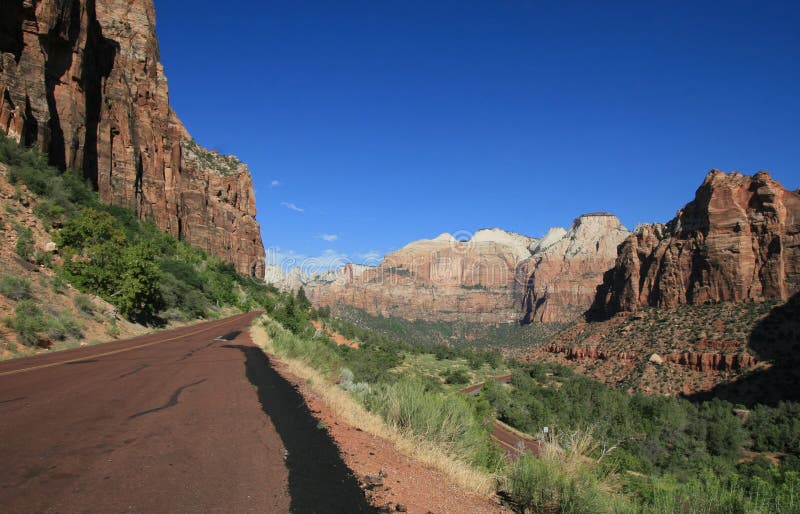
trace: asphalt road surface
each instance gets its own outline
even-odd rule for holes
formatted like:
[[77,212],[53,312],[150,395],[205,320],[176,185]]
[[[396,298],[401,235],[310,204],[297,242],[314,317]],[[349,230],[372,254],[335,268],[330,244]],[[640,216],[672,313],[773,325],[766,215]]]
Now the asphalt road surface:
[[117,342],[0,363],[0,512],[255,512],[268,513],[295,512],[340,513],[372,512],[356,480],[323,427],[319,427],[298,392],[269,366],[268,359],[250,340],[247,330],[256,312]]
[[[498,421],[494,421],[492,425],[492,437],[499,446],[503,449],[506,459],[512,461],[529,452],[538,457],[541,452],[541,447],[540,443],[529,436],[523,437],[509,429]],[[486,382],[480,382],[466,387],[460,390],[461,393],[477,397]],[[507,384],[511,382],[511,374],[492,376],[494,381]]]

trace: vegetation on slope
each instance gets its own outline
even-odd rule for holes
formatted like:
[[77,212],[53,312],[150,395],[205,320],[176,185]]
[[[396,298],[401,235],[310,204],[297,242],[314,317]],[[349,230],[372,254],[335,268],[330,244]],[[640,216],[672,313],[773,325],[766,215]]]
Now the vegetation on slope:
[[[274,317],[293,330],[284,330],[274,321],[266,323],[277,352],[319,369],[387,423],[448,449],[451,456],[499,475],[498,485],[521,511],[548,512],[800,512],[800,463],[797,450],[797,404],[785,403],[776,408],[762,406],[737,416],[731,403],[718,400],[694,404],[684,399],[628,394],[582,376],[565,366],[504,361],[498,353],[424,344],[409,345],[397,337],[380,334],[339,319],[324,320],[326,326],[360,343],[359,349],[336,345],[308,323],[318,312],[297,307],[306,303],[301,292],[290,309],[278,309]],[[542,458],[525,457],[510,465],[496,461],[496,450],[487,450],[487,434],[478,429],[494,416],[516,428],[540,436],[543,425],[551,428]],[[513,374],[510,386],[488,382],[479,398],[466,398],[456,393],[465,374],[469,381],[477,381],[511,369]],[[753,456],[751,450],[771,453]],[[779,464],[767,457],[780,456]]]
[[[732,403],[716,399],[696,404],[680,398],[631,394],[614,389],[576,373],[565,365],[539,364],[518,364],[513,372],[510,386],[488,383],[483,390],[483,396],[493,407],[501,420],[518,429],[535,435],[541,433],[544,425],[557,434],[590,429],[599,444],[589,457],[603,460],[604,466],[634,473],[624,475],[626,488],[641,502],[656,507],[656,511],[680,512],[684,504],[703,512],[700,502],[710,499],[725,507],[719,512],[740,512],[729,508],[733,505],[741,505],[745,512],[792,512],[800,508],[800,449],[797,444],[800,433],[800,404],[785,402],[775,407],[758,406],[751,411],[739,410],[738,416]],[[782,455],[779,466],[761,454],[753,460],[742,459],[747,449]],[[707,512],[714,512],[714,504],[709,502]],[[695,500],[692,495],[701,492]]]
[[487,324],[456,321],[452,322],[417,320],[411,321],[400,318],[390,318],[371,315],[362,310],[350,307],[340,306],[336,310],[337,316],[358,326],[380,333],[389,337],[398,338],[416,344],[435,344],[469,348],[498,348],[539,346],[547,342],[555,334],[567,325],[558,323],[544,324],[539,323],[522,326],[515,324]]
[[61,171],[48,165],[46,156],[31,149],[24,149],[11,140],[2,137],[0,141],[0,161],[8,166],[8,182],[25,186],[38,197],[34,211],[45,223],[58,247],[58,263],[38,257],[30,238],[21,239],[16,251],[24,259],[53,267],[59,276],[83,292],[97,295],[115,306],[122,315],[137,322],[158,325],[170,320],[184,320],[216,316],[225,307],[242,310],[249,310],[276,303],[277,292],[255,279],[235,273],[233,266],[158,230],[153,224],[137,220],[133,212],[125,208],[103,204],[89,185],[73,170]]

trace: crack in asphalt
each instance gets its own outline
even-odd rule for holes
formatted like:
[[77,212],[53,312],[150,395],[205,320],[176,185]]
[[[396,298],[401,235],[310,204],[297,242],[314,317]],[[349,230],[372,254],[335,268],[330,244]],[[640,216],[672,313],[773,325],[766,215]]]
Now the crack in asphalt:
[[195,382],[180,387],[175,390],[168,401],[163,405],[159,407],[154,408],[131,415],[128,419],[134,419],[141,416],[152,413],[160,411],[177,405],[180,394],[186,389],[202,383],[206,381],[206,379],[202,379]]
[[98,359],[84,359],[86,360],[71,361],[64,363],[67,365],[76,365],[83,364],[94,363],[98,362]]
[[118,376],[117,379],[121,379],[130,376],[139,372],[150,366],[147,364],[143,364],[137,368],[131,371],[130,371]]
[[182,356],[177,362],[179,362],[187,359],[194,355],[195,353],[203,350],[213,345],[215,341],[213,341],[202,347],[193,349]]
[[23,396],[21,397],[14,398],[12,399],[4,400],[0,400],[0,404],[10,403],[13,402],[25,399],[27,398],[27,396]]
[[241,334],[241,331],[236,330],[238,331],[233,331],[225,334],[216,338],[215,340],[220,341],[224,341],[228,342],[232,341]]

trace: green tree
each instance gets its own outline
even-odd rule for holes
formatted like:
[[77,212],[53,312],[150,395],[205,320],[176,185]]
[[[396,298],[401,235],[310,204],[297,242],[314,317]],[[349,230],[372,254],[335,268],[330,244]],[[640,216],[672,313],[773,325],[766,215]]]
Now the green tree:
[[106,243],[112,243],[119,246],[124,246],[126,242],[125,235],[119,226],[115,217],[108,213],[94,208],[86,208],[81,211],[79,215],[67,221],[59,234],[59,246],[73,248],[79,250],[88,247]]
[[132,319],[146,321],[152,319],[161,308],[163,303],[159,286],[160,272],[152,249],[147,243],[140,243],[126,249],[123,259],[124,270],[122,274],[115,302],[122,314]]
[[309,311],[312,305],[310,301],[307,297],[303,287],[301,286],[298,290],[296,295],[297,305],[298,308],[303,311]]

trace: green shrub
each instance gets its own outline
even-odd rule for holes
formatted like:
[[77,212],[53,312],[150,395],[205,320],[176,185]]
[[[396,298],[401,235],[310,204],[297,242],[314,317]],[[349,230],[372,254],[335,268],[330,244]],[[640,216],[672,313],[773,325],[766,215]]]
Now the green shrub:
[[66,281],[59,275],[54,275],[51,280],[51,286],[54,292],[60,294],[64,294],[68,289],[68,285]]
[[65,210],[63,207],[50,200],[42,200],[33,209],[34,214],[44,222],[49,227],[58,226],[62,223]]
[[48,327],[42,311],[33,300],[25,300],[18,303],[15,308],[15,315],[8,320],[8,324],[17,334],[19,341],[27,346],[35,346],[39,344],[41,337]]
[[63,341],[68,338],[78,339],[83,336],[83,328],[69,312],[57,312],[51,316],[46,318],[45,317],[46,333],[49,338],[56,341]]
[[285,329],[278,323],[272,320],[267,320],[264,325],[271,339],[276,350],[279,354],[298,359],[321,372],[330,376],[335,376],[341,372],[342,360],[335,348],[335,344],[322,340],[315,340],[301,337]]
[[2,274],[0,277],[0,294],[14,301],[20,301],[30,299],[32,296],[31,285],[29,280],[15,275],[7,274]]
[[462,368],[451,368],[444,370],[441,374],[447,384],[463,385],[469,383],[470,377],[466,370]]
[[618,512],[609,496],[604,490],[600,480],[588,466],[569,466],[555,458],[547,456],[538,458],[526,453],[510,467],[506,489],[511,498],[524,512],[543,513],[571,513],[578,514],[591,513]]
[[431,442],[445,449],[453,457],[490,470],[494,471],[501,465],[502,457],[498,448],[491,440],[487,427],[474,411],[467,398],[462,396],[447,396],[426,390],[425,385],[417,381],[402,379],[392,384],[382,384],[365,397],[365,404],[368,409],[380,415],[387,423],[420,439]]
[[26,260],[30,260],[34,251],[34,243],[33,234],[30,228],[21,226],[20,224],[15,224],[15,229],[18,235],[17,241],[15,247],[15,252],[22,258]]
[[74,298],[74,304],[77,309],[81,312],[88,315],[93,315],[95,308],[94,304],[88,296],[80,294]]
[[643,512],[657,514],[682,514],[688,512],[714,514],[779,514],[800,512],[800,475],[792,472],[781,484],[772,484],[757,478],[748,485],[736,475],[725,478],[721,478],[710,472],[701,477],[683,483],[669,477],[651,479],[648,497],[642,500]]
[[116,319],[111,319],[109,324],[106,328],[106,334],[114,339],[119,338],[121,331],[117,324]]

